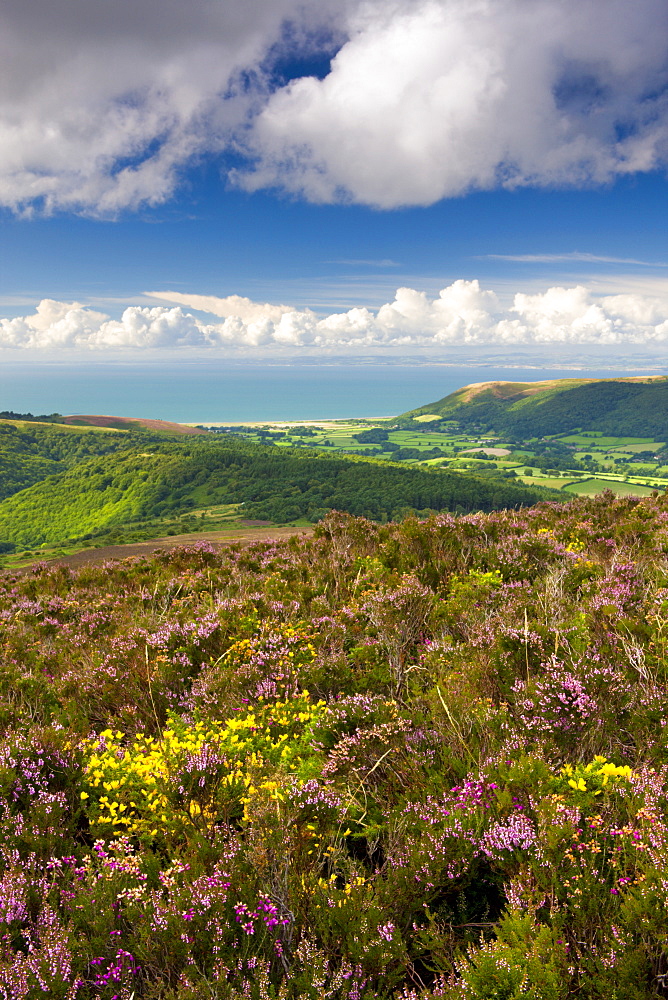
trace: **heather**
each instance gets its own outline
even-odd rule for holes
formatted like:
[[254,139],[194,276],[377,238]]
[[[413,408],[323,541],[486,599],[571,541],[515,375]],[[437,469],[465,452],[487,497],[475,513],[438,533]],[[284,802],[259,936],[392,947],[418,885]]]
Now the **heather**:
[[217,549],[205,541],[156,555],[78,569],[43,564],[0,578],[0,809],[0,998],[228,1000],[485,998],[489,1000],[660,997],[668,974],[668,692],[668,502],[663,496],[618,499],[609,494],[528,508],[379,524],[346,514],[329,513],[312,536]]

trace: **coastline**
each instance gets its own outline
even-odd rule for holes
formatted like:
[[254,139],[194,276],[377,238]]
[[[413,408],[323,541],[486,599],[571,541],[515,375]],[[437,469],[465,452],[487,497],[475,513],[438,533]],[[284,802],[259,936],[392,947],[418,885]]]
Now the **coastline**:
[[367,423],[395,419],[396,415],[387,416],[359,417],[352,416],[337,418],[332,418],[289,420],[238,421],[212,421],[182,422],[183,426],[192,427],[263,427],[267,426],[278,427],[317,426],[326,428],[332,425],[350,423]]

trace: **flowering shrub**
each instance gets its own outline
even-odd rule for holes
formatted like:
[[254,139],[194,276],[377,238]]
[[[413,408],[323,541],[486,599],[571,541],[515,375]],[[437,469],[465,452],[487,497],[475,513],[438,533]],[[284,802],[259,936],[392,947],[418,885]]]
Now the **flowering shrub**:
[[103,833],[121,832],[144,839],[183,834],[189,829],[211,832],[216,825],[241,816],[248,821],[248,808],[258,797],[267,796],[278,803],[283,797],[282,782],[270,779],[278,773],[284,779],[309,773],[312,755],[308,729],[322,713],[324,702],[312,704],[307,692],[288,701],[260,704],[257,709],[220,722],[209,720],[189,723],[174,715],[158,739],[140,732],[127,745],[123,733],[107,729],[84,745],[84,786],[80,796],[85,805],[91,827]]
[[295,695],[299,690],[301,670],[315,659],[316,652],[309,634],[304,628],[284,626],[280,628],[265,628],[252,637],[237,640],[227,649],[224,659],[235,668],[235,673],[246,675],[249,681],[257,674],[258,681],[252,693],[257,698]]
[[376,525],[344,515],[330,515],[311,538],[192,548],[75,571],[41,564],[28,573],[0,577],[0,1000],[302,1000],[392,1000],[533,998],[537,1000],[644,1000],[665,995],[668,978],[668,589],[668,503],[662,495],[641,500],[606,496],[512,511]]

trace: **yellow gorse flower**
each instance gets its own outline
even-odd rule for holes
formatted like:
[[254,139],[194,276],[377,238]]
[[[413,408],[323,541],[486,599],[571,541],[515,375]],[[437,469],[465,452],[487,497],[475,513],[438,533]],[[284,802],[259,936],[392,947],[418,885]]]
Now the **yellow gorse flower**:
[[[281,783],[261,772],[278,768],[296,779],[309,745],[310,726],[323,713],[325,702],[312,703],[307,692],[286,701],[264,702],[255,709],[222,721],[208,720],[191,723],[173,716],[159,738],[140,733],[126,741],[122,733],[108,729],[84,745],[85,789],[80,793],[92,827],[130,835],[154,837],[158,834],[178,834],[194,828],[212,828],[217,822],[228,817],[230,808],[250,821],[249,807],[255,800],[280,804],[286,798]],[[189,780],[193,784],[189,794],[186,789]]]
[[567,779],[567,785],[575,791],[582,792],[591,791],[595,795],[601,795],[602,789],[610,784],[614,785],[631,780],[633,773],[631,767],[624,765],[618,766],[608,761],[606,757],[597,754],[592,762],[586,765],[578,765],[575,769],[571,765],[567,765],[561,769],[560,774]]

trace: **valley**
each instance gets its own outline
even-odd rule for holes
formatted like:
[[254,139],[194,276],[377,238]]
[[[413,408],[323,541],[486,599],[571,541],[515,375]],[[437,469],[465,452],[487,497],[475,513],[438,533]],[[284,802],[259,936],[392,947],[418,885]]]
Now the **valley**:
[[374,421],[339,420],[318,422],[215,426],[213,432],[240,434],[253,441],[375,457],[411,465],[515,479],[526,485],[544,486],[574,494],[590,495],[609,489],[619,496],[641,496],[668,487],[668,379],[656,376],[599,380],[567,379],[528,383],[499,382],[471,384],[443,399],[398,416]]
[[650,378],[532,383],[483,383],[466,387],[437,402],[397,416],[380,419],[195,426],[106,416],[47,417],[13,414],[0,419],[0,556],[9,567],[36,560],[64,558],[84,549],[142,544],[151,540],[185,536],[211,537],[212,532],[243,533],[255,525],[312,526],[334,509],[382,523],[414,514],[425,516],[443,511],[465,513],[531,505],[541,500],[595,495],[607,490],[620,497],[645,497],[668,488],[668,379]]
[[[650,438],[614,437],[595,432],[554,436],[539,441],[535,439],[519,442],[499,436],[430,430],[427,421],[422,428],[400,429],[387,420],[385,428],[377,422],[346,420],[327,423],[291,425],[283,423],[226,428],[227,432],[241,435],[250,440],[260,442],[270,439],[279,447],[314,448],[326,452],[380,457],[407,465],[513,478],[527,485],[544,486],[577,495],[586,495],[610,489],[616,494],[641,496],[668,487],[668,454],[665,441],[656,441]],[[370,435],[384,438],[372,443]]]

